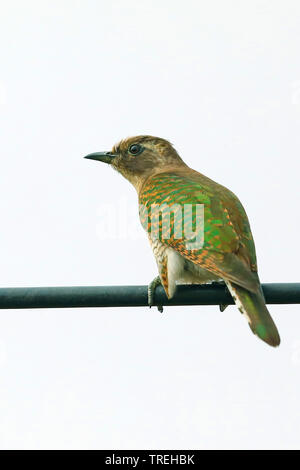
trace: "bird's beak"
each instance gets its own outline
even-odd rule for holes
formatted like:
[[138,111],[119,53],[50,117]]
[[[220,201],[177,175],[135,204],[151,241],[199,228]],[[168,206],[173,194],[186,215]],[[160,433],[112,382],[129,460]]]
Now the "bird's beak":
[[88,154],[88,155],[83,158],[85,158],[99,161],[104,162],[108,164],[111,164],[113,159],[118,155],[113,154],[110,152],[96,152],[94,153]]

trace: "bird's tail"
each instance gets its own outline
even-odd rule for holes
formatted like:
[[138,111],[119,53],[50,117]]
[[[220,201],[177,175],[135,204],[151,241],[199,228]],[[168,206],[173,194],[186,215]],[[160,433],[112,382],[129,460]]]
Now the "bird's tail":
[[229,281],[225,281],[228,288],[237,306],[242,314],[244,314],[248,321],[250,327],[254,334],[271,346],[279,346],[280,342],[280,337],[276,326],[266,306],[264,297],[260,285],[256,293],[248,291],[244,288],[237,285]]

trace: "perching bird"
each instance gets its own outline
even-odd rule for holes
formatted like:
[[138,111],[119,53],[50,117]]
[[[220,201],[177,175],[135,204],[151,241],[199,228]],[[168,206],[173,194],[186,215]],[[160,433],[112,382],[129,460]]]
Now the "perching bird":
[[[159,278],[169,299],[174,296],[177,284],[200,284],[224,280],[238,308],[247,319],[251,329],[256,335],[271,346],[278,346],[280,342],[279,333],[267,309],[257,271],[255,247],[248,219],[244,209],[238,198],[229,190],[187,166],[170,143],[165,139],[149,136],[138,136],[123,140],[109,152],[88,154],[85,158],[102,161],[109,164],[131,182],[137,191],[139,199],[141,223],[148,233],[149,240],[155,256],[159,273]],[[150,302],[157,283],[155,279],[150,286]],[[193,230],[197,224],[200,231]],[[167,217],[162,216],[165,209]],[[156,211],[157,206],[161,212]]]

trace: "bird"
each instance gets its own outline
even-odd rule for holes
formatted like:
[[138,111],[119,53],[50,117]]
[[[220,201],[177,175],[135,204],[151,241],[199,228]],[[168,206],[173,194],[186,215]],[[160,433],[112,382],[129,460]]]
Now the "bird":
[[[167,139],[146,135],[124,138],[109,151],[87,154],[85,158],[106,163],[116,170],[134,186],[138,194],[140,222],[146,231],[156,260],[159,275],[150,283],[148,293],[150,307],[153,303],[154,290],[161,283],[169,300],[174,296],[178,284],[204,284],[218,282],[225,283],[237,307],[246,319],[253,333],[270,346],[279,346],[280,338],[277,328],[267,308],[258,273],[255,246],[248,218],[244,208],[236,195],[228,189],[188,166]],[[227,305],[220,305],[221,312]]]

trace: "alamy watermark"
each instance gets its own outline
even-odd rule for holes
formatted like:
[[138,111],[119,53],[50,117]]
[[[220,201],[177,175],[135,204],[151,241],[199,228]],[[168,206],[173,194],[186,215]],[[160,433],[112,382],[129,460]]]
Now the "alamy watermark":
[[108,240],[127,239],[136,240],[144,238],[144,232],[142,228],[148,233],[152,240],[160,239],[162,241],[170,239],[175,240],[180,240],[185,246],[186,250],[197,250],[202,248],[204,243],[204,204],[151,204],[150,206],[141,204],[139,206],[140,222],[138,219],[136,204],[129,203],[129,201],[122,199],[116,204],[108,203],[102,204],[98,207],[97,214],[101,218],[96,228],[98,237],[102,240]]
[[142,204],[139,207],[140,217],[143,227],[149,234],[152,240],[156,239],[167,240],[171,238],[183,241],[187,250],[197,250],[202,248],[204,243],[204,204],[177,204],[169,205],[165,203],[161,204],[151,204],[150,208]]

